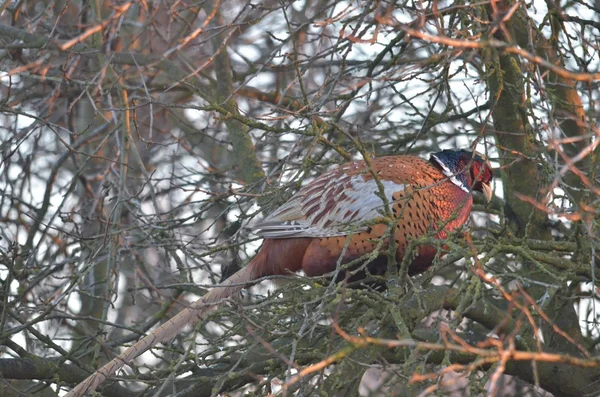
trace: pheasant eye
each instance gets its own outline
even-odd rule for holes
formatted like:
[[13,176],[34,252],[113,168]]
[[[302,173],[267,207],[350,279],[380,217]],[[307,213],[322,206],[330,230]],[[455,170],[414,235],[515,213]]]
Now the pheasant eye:
[[484,166],[483,166],[482,162],[475,160],[472,167],[472,176],[475,180],[480,181],[484,180],[485,178],[486,171]]

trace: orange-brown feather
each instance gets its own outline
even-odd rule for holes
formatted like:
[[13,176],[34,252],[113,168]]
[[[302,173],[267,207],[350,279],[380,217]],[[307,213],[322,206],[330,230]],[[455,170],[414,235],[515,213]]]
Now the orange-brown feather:
[[[341,166],[323,175],[302,189],[283,206],[268,217],[258,229],[266,238],[259,252],[250,263],[207,294],[104,366],[67,394],[68,397],[79,396],[93,390],[114,372],[146,350],[171,338],[187,324],[194,324],[216,303],[234,294],[256,279],[270,275],[279,275],[302,270],[309,276],[317,276],[334,271],[339,262],[344,263],[373,252],[390,226],[384,224],[361,224],[385,213],[377,202],[377,196],[367,196],[365,203],[374,207],[358,207],[352,200],[362,200],[361,195],[375,195],[372,170],[380,181],[386,182],[385,189],[398,189],[392,192],[385,190],[385,196],[391,198],[390,208],[394,221],[392,225],[397,248],[396,259],[401,261],[411,240],[430,234],[442,239],[465,223],[472,206],[472,198],[467,190],[458,186],[433,163],[414,156],[397,156],[373,159],[371,171],[364,162],[355,162]],[[409,274],[421,272],[430,265],[437,251],[434,246],[420,246],[409,267]],[[475,183],[491,182],[491,171],[487,165],[482,176]],[[386,263],[386,240],[382,240],[380,257],[375,262]],[[357,222],[358,229],[345,229],[345,222]]]

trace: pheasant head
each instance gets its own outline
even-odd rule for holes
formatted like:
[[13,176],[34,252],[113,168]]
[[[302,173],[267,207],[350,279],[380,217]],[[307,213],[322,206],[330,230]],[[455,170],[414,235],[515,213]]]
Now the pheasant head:
[[440,166],[444,174],[453,183],[466,192],[477,191],[483,194],[488,203],[492,197],[492,190],[491,186],[492,176],[492,170],[491,165],[483,154],[476,152],[472,152],[465,150],[445,150],[443,151],[431,154],[430,160]]

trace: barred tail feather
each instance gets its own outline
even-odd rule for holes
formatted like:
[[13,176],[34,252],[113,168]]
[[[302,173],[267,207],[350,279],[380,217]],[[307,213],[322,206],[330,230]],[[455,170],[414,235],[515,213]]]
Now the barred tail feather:
[[229,297],[245,288],[248,282],[258,279],[262,263],[255,259],[250,263],[199,299],[170,319],[150,334],[144,337],[91,375],[66,394],[67,397],[79,397],[92,392],[108,378],[121,368],[146,351],[162,342],[169,341],[187,325],[195,325],[204,315],[212,310],[218,302]]

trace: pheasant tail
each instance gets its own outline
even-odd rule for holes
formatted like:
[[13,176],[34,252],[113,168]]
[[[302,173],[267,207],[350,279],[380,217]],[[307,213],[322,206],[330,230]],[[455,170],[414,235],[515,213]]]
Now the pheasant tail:
[[[150,348],[173,337],[185,326],[194,324],[218,302],[244,288],[247,283],[264,276],[285,274],[302,270],[309,276],[320,276],[336,269],[340,261],[346,263],[378,250],[380,240],[386,236],[388,224],[372,223],[383,214],[385,202],[389,203],[391,212],[397,219],[394,232],[397,261],[401,262],[411,241],[434,232],[437,238],[445,239],[449,233],[461,227],[467,221],[472,205],[471,191],[480,191],[488,200],[492,198],[491,182],[493,177],[490,163],[481,155],[463,150],[448,150],[432,154],[429,161],[413,156],[395,156],[373,159],[370,164],[358,161],[343,165],[325,173],[301,189],[281,207],[265,218],[256,228],[256,233],[265,238],[262,248],[248,266],[233,275],[227,280],[100,369],[66,395],[74,397],[93,390],[117,370]],[[409,274],[416,274],[428,268],[438,254],[437,247],[422,246],[409,266]]]
[[187,325],[194,325],[208,312],[214,308],[216,303],[233,295],[246,287],[247,283],[261,277],[256,273],[262,263],[257,262],[258,256],[253,261],[206,294],[163,324],[157,329],[137,342],[91,375],[66,394],[67,397],[78,397],[93,391],[110,376],[147,350],[163,342],[171,340]]

